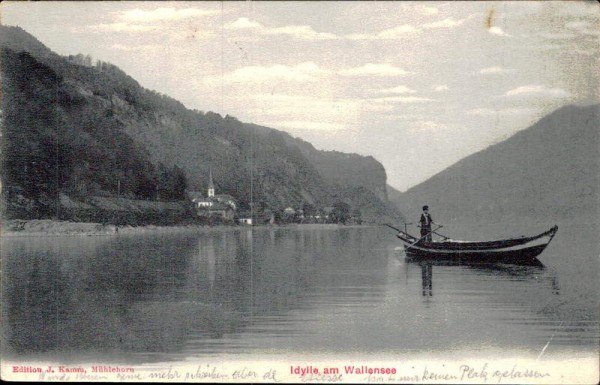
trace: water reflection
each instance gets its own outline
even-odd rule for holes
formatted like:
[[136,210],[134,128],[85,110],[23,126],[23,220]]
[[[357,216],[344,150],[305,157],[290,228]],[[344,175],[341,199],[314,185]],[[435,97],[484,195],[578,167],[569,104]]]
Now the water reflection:
[[[384,278],[373,274],[352,275],[356,267],[366,269],[382,265],[383,259],[366,260],[375,239],[365,242],[359,232],[345,231],[290,231],[281,229],[258,232],[259,237],[251,230],[241,229],[188,236],[166,237],[119,237],[98,239],[93,242],[77,239],[56,240],[46,239],[26,245],[22,240],[10,240],[3,249],[5,268],[3,284],[4,298],[3,310],[7,316],[6,339],[9,351],[18,354],[58,351],[121,351],[174,353],[197,341],[220,338],[250,329],[255,333],[266,333],[270,335],[291,335],[290,322],[284,315],[295,309],[307,309],[325,304],[349,306],[353,303],[375,303],[381,300],[377,288],[382,287]],[[56,252],[48,251],[48,242],[57,242]],[[349,267],[349,275],[343,272]]]
[[433,296],[433,267],[431,263],[420,263],[421,268],[422,284],[422,295],[425,297],[429,296]]
[[399,261],[394,256],[394,242],[387,242],[387,233],[368,228],[352,229],[271,228],[257,229],[240,228],[188,234],[76,238],[15,239],[2,241],[3,278],[2,329],[4,354],[29,357],[47,354],[69,360],[92,358],[111,360],[116,356],[133,361],[174,360],[223,352],[284,351],[375,351],[438,349],[472,344],[472,336],[475,331],[479,342],[504,346],[536,346],[557,332],[554,341],[568,345],[594,340],[597,333],[597,315],[572,308],[570,298],[586,293],[580,290],[562,299],[565,292],[554,269],[537,266],[477,266]]
[[406,258],[407,266],[414,264],[420,267],[421,272],[422,294],[423,297],[429,297],[433,296],[433,266],[448,268],[461,269],[465,269],[473,271],[478,275],[484,275],[496,277],[506,277],[512,281],[520,281],[533,280],[537,282],[549,282],[549,288],[554,295],[560,295],[560,288],[557,275],[553,270],[548,270],[539,260],[535,260],[526,264],[505,264],[483,263],[465,263],[449,261],[423,260],[415,260],[410,258]]
[[[183,286],[188,260],[183,252],[191,246],[189,241],[175,245],[157,254],[151,254],[144,251],[159,248],[162,243],[148,239],[143,243],[133,239],[127,240],[116,238],[104,242],[103,247],[83,242],[65,242],[64,253],[49,253],[44,248],[34,245],[18,248],[21,252],[4,256],[3,307],[7,314],[8,328],[4,329],[7,345],[16,353],[63,351],[128,349],[137,350],[141,342],[146,341],[142,349],[168,351],[175,349],[182,342],[180,319],[177,306],[177,288]],[[152,299],[158,295],[163,298],[161,307]]]

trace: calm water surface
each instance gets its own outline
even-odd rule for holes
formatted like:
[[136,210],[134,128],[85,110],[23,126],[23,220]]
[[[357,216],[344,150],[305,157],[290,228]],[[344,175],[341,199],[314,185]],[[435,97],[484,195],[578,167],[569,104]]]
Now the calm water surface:
[[598,353],[598,248],[595,229],[564,227],[540,258],[545,267],[493,266],[486,267],[423,265],[406,261],[393,232],[383,228],[336,228],[292,227],[288,228],[216,229],[200,233],[75,238],[71,237],[2,239],[2,287],[3,349],[5,356],[21,359],[41,359],[49,357],[65,362],[114,360],[135,363],[190,359],[223,353],[279,354],[293,352],[345,353],[358,352],[387,354],[438,351],[474,352],[491,348],[537,354],[547,345],[545,354],[586,352]]

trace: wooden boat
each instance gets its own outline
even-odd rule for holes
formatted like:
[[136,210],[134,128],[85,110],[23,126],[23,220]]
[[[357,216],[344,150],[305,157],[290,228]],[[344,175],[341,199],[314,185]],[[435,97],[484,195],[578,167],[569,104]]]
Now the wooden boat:
[[387,225],[398,231],[397,237],[403,242],[406,254],[408,258],[416,259],[449,260],[465,262],[490,263],[530,263],[535,260],[538,255],[543,252],[555,235],[558,229],[556,225],[547,231],[537,235],[528,237],[522,237],[503,240],[478,242],[462,241],[447,239],[440,241],[427,242],[422,238],[417,238],[395,227]]

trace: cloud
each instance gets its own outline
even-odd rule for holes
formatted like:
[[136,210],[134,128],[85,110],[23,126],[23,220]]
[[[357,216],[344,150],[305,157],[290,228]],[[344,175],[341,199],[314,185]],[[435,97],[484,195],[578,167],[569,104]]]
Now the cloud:
[[586,29],[590,27],[591,27],[591,23],[587,21],[578,20],[576,21],[569,22],[565,24],[565,27],[569,29],[574,29],[578,30],[582,29]]
[[500,109],[480,108],[471,109],[466,111],[467,115],[484,116],[495,116],[500,114],[509,115],[514,115],[521,114],[530,113],[537,110],[530,108],[508,108]]
[[467,19],[456,20],[452,18],[447,18],[442,20],[435,22],[423,24],[424,29],[425,28],[431,29],[438,28],[451,28],[459,26],[463,24],[466,20]]
[[592,50],[585,50],[579,49],[575,49],[571,52],[581,55],[588,56],[592,56],[597,55],[597,52]]
[[434,15],[438,13],[439,11],[437,8],[425,5],[418,4],[420,5],[415,5],[415,9],[421,13],[425,15]]
[[436,100],[428,98],[413,96],[390,96],[388,97],[384,97],[372,99],[373,102],[396,103],[416,103],[431,102]]
[[[415,135],[420,135],[425,133],[434,135],[443,134],[448,134],[448,126],[444,124],[430,120],[425,120],[421,118],[413,121],[408,121],[406,125],[410,134]],[[436,143],[439,139],[439,137],[433,136],[432,138]]]
[[366,99],[361,102],[360,108],[366,112],[371,112],[384,113],[383,117],[389,115],[385,113],[393,112],[397,110],[397,106],[390,103],[386,104],[382,103],[374,102],[370,99]]
[[304,62],[293,66],[289,66],[277,64],[272,66],[245,66],[225,75],[225,79],[229,82],[249,83],[258,82],[263,82],[273,80],[297,81],[298,82],[314,81],[318,80],[318,76],[326,72],[318,67],[314,62]]
[[[402,114],[397,113],[393,113],[391,114],[386,114],[383,116],[387,119],[391,120],[400,121],[411,122],[417,120],[422,119],[422,115],[418,114],[412,114],[400,113]],[[396,112],[397,112],[397,109],[392,110]]]
[[409,74],[409,72],[395,66],[387,64],[380,64],[368,63],[364,65],[359,67],[343,69],[344,70],[339,71],[339,74],[345,76],[403,76]]
[[263,35],[286,35],[293,38],[301,40],[327,40],[340,39],[336,34],[315,31],[311,26],[305,25],[292,25],[280,27],[267,27],[260,23],[249,19],[245,17],[241,17],[234,21],[226,24],[225,28],[229,30],[251,30],[256,33]]
[[391,112],[395,117],[399,108],[405,109],[400,105],[416,105],[425,103],[434,102],[435,100],[429,98],[411,95],[394,95],[392,96],[387,96],[363,98],[346,99],[354,102],[358,108],[364,112],[379,113],[384,113],[387,117]]
[[533,45],[532,48],[542,51],[543,51],[564,50],[565,46],[561,44],[550,43],[548,44],[541,44]]
[[449,90],[449,87],[446,85],[438,85],[433,87],[433,90],[437,92],[445,91]]
[[504,97],[527,96],[538,96],[557,97],[557,98],[570,96],[570,93],[560,88],[550,88],[540,85],[527,85],[515,88],[508,91],[503,95]]
[[431,121],[418,121],[414,123],[417,128],[428,130],[442,129],[446,127],[445,125]]
[[339,37],[335,34],[320,32],[315,31],[312,27],[304,25],[289,25],[291,26],[280,27],[271,29],[267,29],[262,33],[269,35],[287,35],[294,38],[306,40],[323,40],[338,39]]
[[120,44],[111,44],[110,49],[125,51],[149,51],[153,50],[162,49],[163,47],[159,45],[153,45],[149,44],[141,45],[133,45],[129,46]]
[[96,32],[116,32],[139,33],[162,29],[157,22],[172,21],[176,21],[188,18],[201,17],[220,14],[220,11],[195,8],[186,8],[180,9],[169,7],[171,8],[158,8],[151,10],[145,10],[137,8],[113,14],[113,22],[109,23],[102,23],[88,26],[81,29]]
[[593,27],[591,22],[580,20],[569,22],[565,24],[566,28],[577,32],[581,34],[598,36],[600,33],[598,30]]
[[488,28],[488,32],[495,35],[499,36],[510,37],[511,35],[503,31],[500,27],[495,26]]
[[571,1],[569,2],[561,2],[560,5],[561,5],[560,10],[562,14],[570,16],[579,17],[591,17],[596,18],[598,10],[596,2],[588,1]]
[[405,24],[390,29],[384,30],[375,35],[379,38],[389,39],[396,38],[403,35],[417,33],[421,30],[409,24]]
[[597,29],[592,22],[584,20],[576,20],[564,24],[564,28],[560,30],[541,31],[525,35],[527,37],[538,37],[543,39],[556,40],[563,40],[580,38],[584,35],[593,37],[600,36],[600,30]]
[[148,25],[129,24],[127,23],[120,22],[116,23],[106,23],[91,25],[86,29],[96,32],[121,32],[138,33],[147,32],[156,29],[156,27]]
[[489,67],[481,69],[478,73],[486,75],[489,74],[499,74],[512,72],[515,70],[511,69],[508,69],[497,66],[492,66],[494,67]]
[[325,95],[297,95],[281,93],[258,93],[249,98],[244,98],[242,102],[244,107],[250,114],[259,116],[263,123],[268,123],[276,127],[279,126],[288,128],[307,129],[340,129],[350,127],[354,125],[360,113],[361,105],[357,100],[335,99]]
[[510,7],[503,8],[503,13],[509,13],[511,17],[517,16],[515,17],[523,16],[528,17],[534,14],[538,14],[543,11],[545,6],[543,2],[537,1],[516,1],[510,3]]
[[416,92],[415,90],[411,89],[410,88],[403,85],[399,85],[399,86],[392,88],[380,90],[379,93],[389,94],[387,93],[396,94],[402,94],[409,93],[411,94]]
[[252,21],[245,17],[241,17],[230,23],[225,24],[225,29],[236,30],[254,28],[260,28],[264,27],[259,23],[254,21]]
[[330,122],[326,122],[305,120],[283,120],[281,121],[275,121],[270,123],[272,126],[280,128],[295,129],[313,130],[322,131],[337,131],[347,129],[347,125],[343,124]]
[[525,36],[537,37],[545,39],[554,40],[560,40],[576,38],[577,36],[576,34],[568,31],[565,31],[561,32],[539,32],[527,35]]
[[353,40],[382,40],[403,38],[405,37],[414,36],[423,32],[422,28],[429,29],[452,28],[462,25],[467,20],[474,16],[472,15],[468,18],[457,20],[453,18],[448,18],[434,22],[422,24],[421,28],[410,24],[405,24],[381,31],[379,33],[371,34],[351,34],[344,36],[348,39]]
[[495,115],[497,112],[497,110],[486,108],[476,108],[474,109],[470,109],[465,112],[469,115],[473,115],[482,116]]
[[179,9],[170,7],[168,8],[157,8],[153,10],[144,10],[138,8],[122,12],[118,17],[120,19],[126,22],[139,23],[149,23],[158,21],[177,20],[183,20],[181,19],[216,15],[221,13],[217,10],[210,10],[195,8],[187,8]]
[[409,24],[404,24],[393,28],[387,29],[375,34],[351,34],[344,36],[348,39],[353,40],[380,40],[395,39],[407,36],[408,35],[414,35],[420,33],[421,29],[415,27]]
[[[329,40],[345,38],[351,40],[387,40],[403,38],[409,36],[414,36],[422,32],[422,29],[410,24],[404,24],[375,33],[355,33],[341,36],[331,33],[321,32],[315,31],[312,27],[305,25],[294,25],[272,28],[267,27],[255,21],[253,21],[245,17],[241,17],[236,20],[225,25],[225,28],[231,30],[240,30],[251,29],[263,35],[288,35],[297,39],[312,40]],[[423,28],[431,29],[438,28],[451,28],[463,24],[466,19],[456,20],[452,18],[448,18],[435,22],[424,24]],[[427,8],[436,9],[431,7],[424,7]]]

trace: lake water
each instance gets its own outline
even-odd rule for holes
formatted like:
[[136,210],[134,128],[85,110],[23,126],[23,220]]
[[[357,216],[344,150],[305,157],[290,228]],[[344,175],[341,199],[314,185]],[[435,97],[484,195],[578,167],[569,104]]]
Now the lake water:
[[435,352],[518,352],[536,357],[544,350],[544,354],[598,354],[598,249],[596,229],[562,226],[549,248],[539,257],[545,267],[494,266],[485,267],[422,265],[406,261],[393,231],[379,227],[299,227],[269,228],[219,228],[196,233],[128,235],[93,237],[12,238],[2,240],[2,327],[4,356],[20,360],[51,359],[66,362],[117,360],[134,364],[186,360],[222,354],[369,353],[388,355]]

